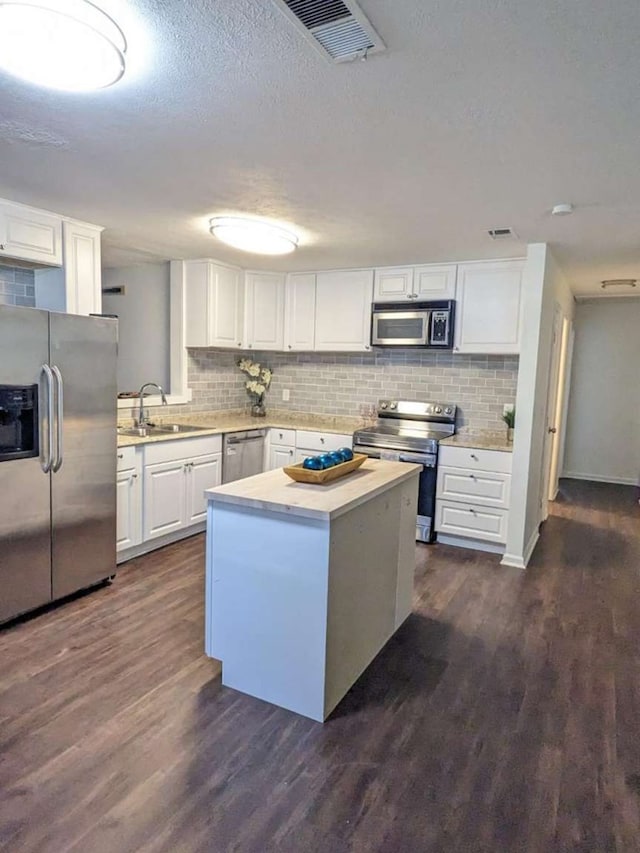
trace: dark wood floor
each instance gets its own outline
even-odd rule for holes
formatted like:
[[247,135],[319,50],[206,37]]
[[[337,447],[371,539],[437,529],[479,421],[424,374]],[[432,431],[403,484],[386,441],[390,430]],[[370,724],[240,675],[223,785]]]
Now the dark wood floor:
[[633,489],[565,481],[528,572],[500,568],[495,557],[444,547],[417,546],[416,611],[323,726],[221,687],[218,664],[203,657],[203,536],[132,562],[122,569],[115,584],[0,633],[0,849],[14,851],[109,853],[176,851],[312,853],[498,851],[640,851],[640,565],[639,512]]

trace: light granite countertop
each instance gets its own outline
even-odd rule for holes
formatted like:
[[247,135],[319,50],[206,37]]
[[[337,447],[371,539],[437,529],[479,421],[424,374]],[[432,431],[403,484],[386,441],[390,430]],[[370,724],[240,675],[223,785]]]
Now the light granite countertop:
[[503,432],[485,430],[476,432],[461,432],[440,441],[440,445],[458,447],[500,451],[505,452],[512,452],[513,448],[513,444],[507,441],[506,430]]
[[422,466],[400,462],[367,459],[357,470],[344,477],[323,485],[293,482],[281,469],[272,470],[206,490],[205,494],[210,502],[251,508],[328,521],[341,515],[387,490],[419,474]]
[[118,434],[118,447],[131,446],[219,434],[252,429],[273,428],[304,430],[350,435],[363,424],[361,419],[326,415],[315,415],[277,410],[263,418],[252,417],[245,412],[216,412],[185,415],[174,418],[166,417],[153,419],[153,423],[177,423],[195,426],[202,426],[201,430],[184,433],[171,433],[142,437],[129,436]]

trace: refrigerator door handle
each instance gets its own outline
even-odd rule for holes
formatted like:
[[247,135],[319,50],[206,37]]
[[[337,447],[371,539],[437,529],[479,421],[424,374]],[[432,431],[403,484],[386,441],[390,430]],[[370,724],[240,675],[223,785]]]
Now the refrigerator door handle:
[[57,388],[56,399],[56,448],[55,459],[52,466],[53,473],[57,473],[60,469],[63,463],[63,434],[64,412],[64,389],[62,376],[58,367],[54,365],[51,369],[56,381]]
[[47,390],[47,398],[46,402],[47,410],[47,441],[46,456],[41,455],[41,467],[45,475],[51,471],[53,463],[54,429],[54,379],[52,371],[48,364],[43,364],[41,368],[41,373],[45,378]]

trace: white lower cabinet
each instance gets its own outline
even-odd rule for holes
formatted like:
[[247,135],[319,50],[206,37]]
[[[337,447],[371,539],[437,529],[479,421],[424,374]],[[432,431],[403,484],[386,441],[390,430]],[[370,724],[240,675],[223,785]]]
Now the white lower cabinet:
[[213,436],[164,442],[145,446],[143,530],[145,540],[173,534],[205,520],[206,512],[205,490],[221,484],[222,478],[222,436]]
[[117,470],[117,499],[116,534],[117,550],[121,551],[139,545],[142,540],[142,495],[141,456],[136,451],[135,447],[118,449]]
[[509,508],[512,457],[510,452],[440,445],[439,453],[436,499],[435,528],[441,541],[481,548],[488,545],[502,546],[506,543]]
[[290,465],[294,462],[295,453],[294,448],[283,446],[273,445],[269,447],[268,470],[272,470]]

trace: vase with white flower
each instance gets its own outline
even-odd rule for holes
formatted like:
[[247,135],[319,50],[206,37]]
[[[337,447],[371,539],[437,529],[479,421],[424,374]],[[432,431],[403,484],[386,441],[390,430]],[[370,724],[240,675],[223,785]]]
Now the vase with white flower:
[[266,414],[265,401],[265,395],[272,381],[273,371],[269,368],[262,365],[247,358],[238,359],[237,365],[242,372],[246,374],[248,378],[245,382],[245,387],[252,401],[251,410],[252,416],[259,417],[264,417]]

